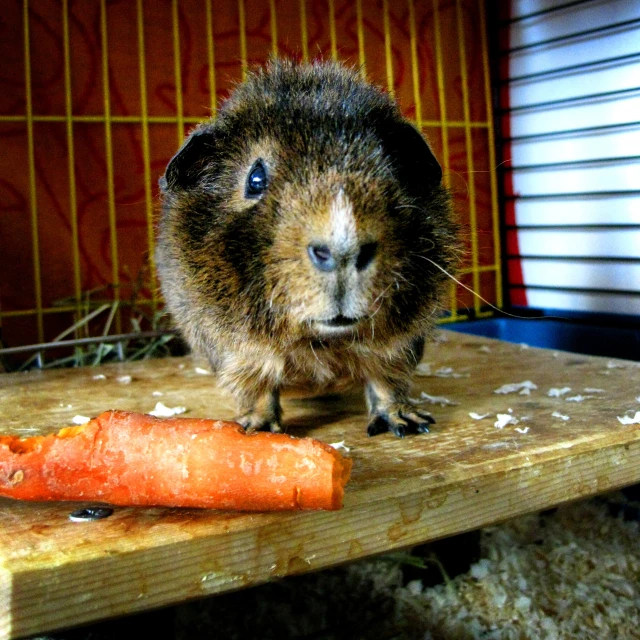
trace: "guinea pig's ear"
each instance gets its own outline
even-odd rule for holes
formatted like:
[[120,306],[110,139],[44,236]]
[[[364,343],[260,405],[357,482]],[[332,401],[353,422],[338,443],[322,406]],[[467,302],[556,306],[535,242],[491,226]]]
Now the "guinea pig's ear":
[[207,161],[211,158],[214,148],[214,132],[210,129],[200,129],[193,132],[187,139],[179,150],[170,161],[164,175],[159,182],[162,191],[181,189],[186,190],[196,184]]
[[380,133],[385,151],[392,159],[402,181],[409,191],[413,193],[420,193],[425,187],[433,187],[440,184],[442,177],[442,170],[426,141],[416,128],[407,121],[394,121],[391,123],[387,123],[380,128]]

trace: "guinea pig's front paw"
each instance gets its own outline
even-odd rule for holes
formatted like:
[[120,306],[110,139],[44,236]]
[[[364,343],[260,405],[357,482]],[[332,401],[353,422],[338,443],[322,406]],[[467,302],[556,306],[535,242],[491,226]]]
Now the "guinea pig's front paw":
[[237,422],[249,433],[257,431],[269,431],[275,433],[279,433],[283,431],[282,427],[278,418],[272,415],[267,415],[257,412],[249,412],[238,418],[237,417]]
[[371,415],[371,419],[367,428],[367,436],[374,436],[389,431],[402,438],[409,433],[425,433],[429,432],[429,427],[436,422],[433,417],[428,413],[417,409],[411,405],[394,404],[384,408],[379,409]]

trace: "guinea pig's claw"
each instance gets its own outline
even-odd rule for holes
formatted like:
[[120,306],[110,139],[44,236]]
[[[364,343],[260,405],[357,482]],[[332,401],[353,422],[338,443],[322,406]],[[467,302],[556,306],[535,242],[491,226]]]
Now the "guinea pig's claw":
[[430,425],[435,423],[434,419],[429,413],[418,410],[411,406],[407,407],[394,407],[390,410],[374,414],[367,428],[367,435],[371,437],[390,430],[396,436],[402,438],[407,434],[412,433],[428,433]]
[[284,432],[279,420],[273,417],[267,417],[253,412],[244,415],[237,419],[237,422],[244,428],[246,432],[251,433],[257,431],[269,431],[275,433]]

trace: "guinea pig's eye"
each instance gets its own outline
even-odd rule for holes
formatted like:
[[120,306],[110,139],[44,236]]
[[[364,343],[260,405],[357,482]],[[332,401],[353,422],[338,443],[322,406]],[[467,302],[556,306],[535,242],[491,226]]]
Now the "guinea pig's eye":
[[245,194],[245,198],[255,199],[259,198],[266,189],[268,184],[267,177],[267,170],[262,160],[258,159],[254,163],[249,172],[246,183]]

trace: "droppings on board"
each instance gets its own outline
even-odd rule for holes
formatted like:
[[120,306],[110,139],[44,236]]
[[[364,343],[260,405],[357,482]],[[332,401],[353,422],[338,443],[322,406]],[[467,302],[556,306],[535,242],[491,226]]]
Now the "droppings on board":
[[618,416],[617,418],[620,423],[624,425],[640,424],[640,411],[637,411],[633,417],[629,416],[621,416],[623,417]]
[[475,412],[471,412],[468,414],[472,419],[477,420],[482,420],[492,415],[491,413],[479,414]]
[[560,397],[571,391],[571,387],[565,387],[561,388],[550,388],[547,395],[550,397]]
[[349,452],[352,448],[345,445],[345,441],[344,440],[339,442],[333,443],[331,443],[330,446],[337,450],[343,449],[345,452]]
[[522,428],[520,427],[516,427],[515,429],[518,433],[525,434],[529,431],[529,428],[530,427],[526,426]]
[[637,397],[636,398],[636,402],[640,403],[640,396],[639,396]]
[[90,422],[91,418],[86,416],[80,415],[76,415],[71,420],[73,424],[78,425],[86,424],[86,423]]
[[151,396],[160,397],[164,395],[164,393],[160,391],[153,391]]
[[186,412],[186,408],[182,406],[170,407],[165,406],[162,402],[157,402],[155,407],[153,411],[147,412],[151,415],[157,417],[172,417]]
[[117,381],[122,384],[130,384],[132,381],[132,376],[130,375],[124,375],[116,378]]
[[200,367],[195,367],[194,372],[200,375],[212,375],[212,373],[210,370]]
[[604,389],[598,388],[592,388],[588,387],[583,390],[586,394],[603,393],[606,391]]
[[94,380],[106,380],[106,375],[102,374],[98,374],[91,377]]
[[483,353],[491,353],[491,348],[487,345],[481,345],[478,350]]
[[535,390],[539,387],[530,380],[526,380],[519,383],[514,383],[506,384],[495,390],[494,389],[494,393],[499,394],[509,394],[513,393],[518,392],[522,395],[530,395],[531,390]]
[[557,411],[555,411],[551,414],[552,416],[553,417],[558,418],[564,421],[568,421],[570,418],[570,416],[566,415],[563,414]]
[[612,361],[609,361],[606,366],[607,366],[607,369],[623,369],[627,367],[623,364]]
[[526,350],[530,348],[530,346],[526,343],[520,343],[519,348],[520,346],[520,350]]

